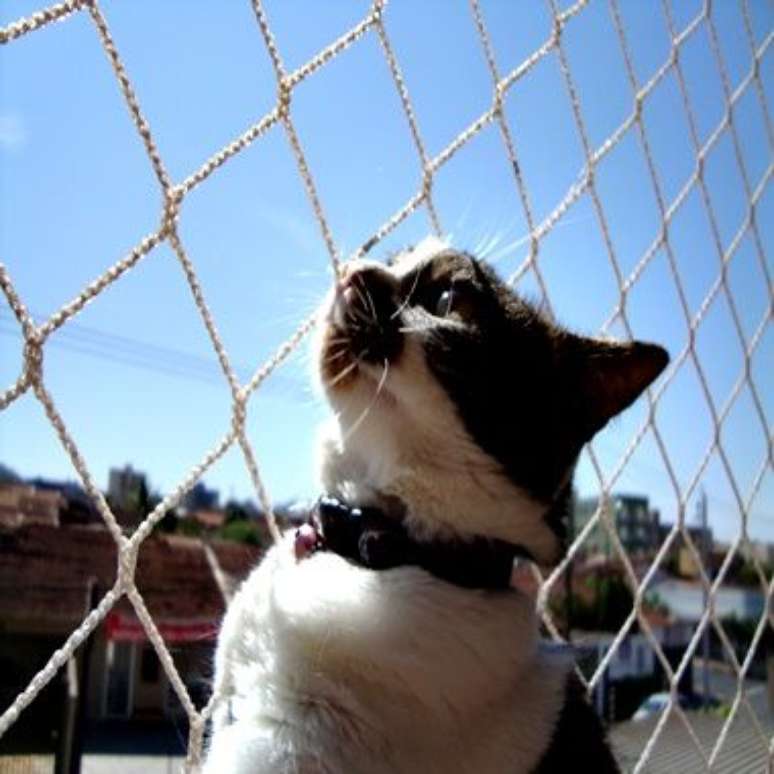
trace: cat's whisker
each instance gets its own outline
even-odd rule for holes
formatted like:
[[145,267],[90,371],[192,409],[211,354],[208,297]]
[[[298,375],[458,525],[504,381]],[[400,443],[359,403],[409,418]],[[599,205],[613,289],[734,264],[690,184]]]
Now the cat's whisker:
[[472,243],[475,239],[474,245],[472,248],[473,255],[480,255],[479,251],[485,242],[488,236],[489,231],[485,231],[479,227],[476,231],[475,236],[471,234],[470,240]]
[[322,360],[325,365],[331,364],[332,362],[341,358],[349,354],[348,348],[342,348],[340,349],[325,355],[327,356]]
[[420,333],[425,332],[432,329],[434,326],[427,324],[429,325],[417,326],[419,325],[409,326],[403,326],[398,329],[400,333]]
[[480,255],[480,259],[483,260],[488,261],[490,256],[499,246],[506,234],[506,231],[501,230],[490,237],[486,244],[482,249],[482,253],[476,253],[476,255]]
[[459,216],[447,238],[450,244],[453,242],[453,233],[464,233],[474,202],[475,201],[471,198],[466,205],[460,216]]
[[506,257],[511,253],[520,247],[529,242],[531,237],[529,233],[496,250],[486,259],[490,265],[494,265]]
[[[352,282],[350,285],[354,290],[363,307],[372,314],[372,318],[367,317],[357,309],[351,310],[353,313],[367,324],[378,322],[375,308],[372,300],[366,289],[359,287],[357,282]],[[362,295],[364,290],[366,295]]]
[[390,320],[392,320],[399,316],[405,309],[409,303],[416,289],[419,279],[419,272],[415,273],[415,274],[411,289],[394,313],[390,316]]
[[479,249],[474,253],[482,260],[486,261],[489,254],[499,241],[499,237],[495,234],[490,236]]
[[479,237],[475,247],[472,252],[482,260],[491,248],[492,243],[497,237],[497,235],[502,233],[497,224],[490,219],[490,226],[479,230]]
[[360,309],[356,307],[354,308],[349,308],[347,311],[347,315],[351,316],[351,318],[355,320],[365,324],[366,326],[370,326],[376,321],[373,320]]
[[351,287],[357,296],[362,305],[365,306],[366,302],[361,289],[356,281],[354,281],[348,286]]
[[355,360],[347,366],[333,378],[324,382],[325,386],[330,388],[334,386],[359,366],[358,362]]
[[[493,265],[499,262],[508,256],[511,252],[528,243],[533,236],[528,232],[525,235],[498,249],[492,254],[486,257],[487,264]],[[588,220],[590,216],[581,216],[583,217],[571,218],[563,220],[556,224],[555,229],[563,228],[569,226]]]
[[347,431],[343,439],[344,445],[359,428],[365,420],[375,405],[383,389],[386,382],[389,370],[389,362],[385,357],[384,364],[384,368],[375,392],[370,402]]
[[500,213],[499,217],[495,219],[490,228],[483,230],[483,236],[479,241],[476,249],[471,252],[480,260],[489,261],[492,254],[502,249],[501,245],[504,242],[508,243],[516,237],[516,228],[511,219],[506,213]]
[[367,348],[364,348],[354,357],[353,362],[348,365],[343,371],[338,374],[331,380],[324,381],[324,385],[327,387],[332,387],[353,370],[360,365],[360,360],[367,350]]
[[371,295],[367,287],[366,286],[365,291],[366,298],[368,302],[372,316],[372,322],[377,325],[378,322],[378,316],[376,308]]

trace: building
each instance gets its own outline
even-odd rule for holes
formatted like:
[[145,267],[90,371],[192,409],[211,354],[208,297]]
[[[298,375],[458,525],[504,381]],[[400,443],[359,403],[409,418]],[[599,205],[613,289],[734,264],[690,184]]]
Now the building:
[[748,552],[750,556],[755,558],[762,565],[770,567],[774,566],[774,543],[759,541],[750,541]]
[[[663,667],[651,643],[645,634],[635,629],[627,633],[609,659],[604,673],[595,685],[592,698],[599,715],[611,721],[618,721],[630,717],[645,697],[666,687],[667,681]],[[653,635],[668,662],[674,670],[682,660],[693,633],[693,626],[656,612],[646,613]],[[577,660],[588,677],[607,656],[608,652],[618,636],[617,632],[573,630],[572,641]],[[693,671],[690,665],[683,672],[679,688],[681,693],[691,694],[693,690]]]
[[64,496],[59,491],[44,490],[25,483],[0,483],[0,526],[11,527],[34,524],[41,524],[53,527],[58,527],[60,522],[60,514],[66,504]]
[[194,510],[183,517],[194,522],[204,530],[217,530],[223,527],[226,517],[224,511],[220,510]]
[[[0,528],[0,707],[10,704],[116,581],[117,552],[114,539],[103,525],[60,526],[30,524]],[[225,598],[258,561],[260,550],[252,546],[155,533],[144,541],[138,555],[136,583],[145,603],[169,649],[181,677],[194,700],[199,706],[208,694],[215,638],[225,607]],[[123,596],[77,652],[68,669],[64,668],[0,741],[0,749],[21,737],[45,744],[57,735],[67,694],[66,681],[69,670],[88,686],[83,695],[87,723],[93,728],[110,719],[124,721],[161,721],[179,716],[182,708],[130,602]]]
[[124,527],[131,529],[136,527],[153,508],[145,473],[134,470],[128,463],[123,469],[111,468],[109,472],[107,499],[110,507],[118,523]]
[[136,511],[141,505],[141,500],[148,495],[147,483],[145,474],[134,470],[130,465],[126,465],[123,469],[111,468],[109,472],[108,497],[112,507],[118,510],[130,512]]
[[[722,737],[723,741],[709,770],[720,772],[740,772],[757,773],[771,771],[771,757],[769,742],[774,734],[774,716],[758,712],[758,721],[754,724],[743,706],[729,726],[726,714],[698,710],[686,710],[680,716],[674,711],[664,718],[660,713],[646,719],[617,724],[610,729],[610,738],[622,771],[637,771],[637,764],[644,749],[649,748],[648,764],[639,769],[646,774],[657,774],[665,772],[679,772],[683,774],[702,774],[708,770],[706,755]],[[688,741],[684,717],[688,723],[699,744]]]
[[[655,553],[661,545],[661,535],[659,528],[660,518],[658,510],[650,508],[648,497],[643,495],[613,494],[607,499],[608,515],[614,526],[621,542],[630,557],[644,556]],[[605,526],[600,523],[589,534],[583,544],[582,551],[587,555],[601,554],[607,556],[613,555],[612,541]],[[600,501],[598,497],[586,497],[575,500],[573,515],[574,519],[573,532],[576,537],[598,510]]]
[[[713,576],[715,570],[722,564],[725,555],[725,551],[718,552],[714,543],[712,528],[686,524],[683,529],[688,535],[695,550],[689,548],[682,534],[676,536],[671,544],[664,563],[664,567],[671,575],[690,578],[695,578],[700,575],[699,558],[704,566],[706,572]],[[660,542],[666,541],[670,532],[674,529],[674,524],[660,524]]]
[[80,484],[72,481],[61,481],[48,479],[40,477],[35,477],[26,481],[29,485],[40,491],[58,493],[63,499],[64,503],[60,509],[59,516],[59,526],[66,526],[76,524],[92,524],[97,523],[102,524],[103,520],[93,501]]
[[[695,626],[703,617],[706,607],[705,591],[702,583],[672,578],[662,578],[648,587],[648,595],[666,607],[674,617]],[[714,597],[714,612],[717,619],[732,618],[739,620],[759,620],[766,606],[766,600],[760,588],[733,586],[724,583],[717,590]]]

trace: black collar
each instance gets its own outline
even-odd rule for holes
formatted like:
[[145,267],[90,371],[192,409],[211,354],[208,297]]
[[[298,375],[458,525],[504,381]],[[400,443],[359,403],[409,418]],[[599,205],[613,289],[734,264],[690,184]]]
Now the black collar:
[[387,516],[375,508],[353,508],[333,498],[324,496],[318,501],[311,523],[321,535],[319,549],[332,551],[362,566],[376,570],[383,570],[401,566],[418,566],[440,579],[465,588],[493,590],[509,589],[514,559],[518,556],[529,556],[525,550],[503,541],[481,537],[429,542],[416,541],[410,537],[403,523]]

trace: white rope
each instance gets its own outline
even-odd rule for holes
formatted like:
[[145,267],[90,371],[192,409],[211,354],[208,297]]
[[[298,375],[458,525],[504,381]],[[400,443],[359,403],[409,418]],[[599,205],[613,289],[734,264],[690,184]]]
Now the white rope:
[[[620,322],[628,335],[633,335],[626,308],[628,295],[654,257],[663,250],[687,327],[687,341],[659,386],[648,394],[649,412],[614,468],[606,474],[591,446],[589,458],[599,480],[600,506],[569,548],[566,557],[542,583],[537,606],[550,635],[560,637],[547,605],[552,590],[594,530],[605,529],[633,593],[635,605],[587,684],[590,691],[597,685],[632,626],[637,622],[668,678],[672,697],[634,767],[643,772],[669,720],[675,717],[708,771],[716,762],[740,709],[746,712],[761,743],[774,755],[774,742],[760,724],[743,689],[755,649],[768,626],[774,626],[774,579],[768,580],[753,551],[751,556],[767,600],[748,652],[740,663],[714,609],[714,598],[738,552],[749,546],[748,517],[755,497],[772,467],[772,433],[750,365],[772,318],[772,282],[755,210],[774,172],[771,162],[759,181],[752,180],[742,152],[743,140],[733,117],[736,104],[752,85],[763,115],[769,148],[774,153],[774,131],[760,72],[774,35],[770,30],[760,44],[756,41],[747,0],[740,0],[743,34],[750,52],[749,71],[734,89],[727,70],[710,2],[681,30],[676,29],[668,0],[663,0],[664,23],[671,42],[668,57],[643,85],[636,76],[618,0],[609,0],[610,14],[632,93],[632,113],[595,149],[589,142],[578,93],[562,41],[564,29],[586,10],[589,0],[580,0],[562,12],[554,0],[547,0],[553,24],[548,38],[510,72],[502,75],[479,0],[469,0],[472,20],[492,80],[492,103],[435,157],[429,157],[390,34],[386,0],[375,0],[362,20],[296,70],[287,72],[261,0],[252,0],[253,11],[275,73],[278,97],[272,109],[176,185],[170,178],[98,0],[66,0],[0,28],[1,45],[84,11],[90,17],[159,185],[163,200],[158,230],[140,240],[134,248],[39,326],[35,324],[5,268],[0,263],[0,288],[14,314],[24,341],[24,361],[16,381],[0,393],[0,411],[29,391],[38,399],[81,481],[118,546],[118,581],[0,718],[1,737],[124,594],[131,603],[187,715],[190,725],[186,771],[195,771],[201,763],[204,725],[217,700],[217,690],[203,709],[195,708],[161,635],[135,583],[136,552],[157,523],[228,449],[237,444],[275,540],[279,534],[256,456],[245,431],[245,419],[253,393],[294,350],[315,324],[309,317],[243,385],[238,380],[178,228],[179,208],[188,194],[278,123],[284,129],[333,270],[338,273],[341,260],[291,109],[294,89],[368,34],[376,35],[398,94],[421,171],[421,186],[353,255],[362,256],[414,212],[424,206],[432,230],[442,234],[441,220],[433,196],[434,175],[486,127],[496,122],[528,229],[528,256],[510,279],[513,283],[532,271],[550,313],[552,300],[540,264],[541,243],[582,195],[590,198],[618,289],[618,300],[601,332]],[[224,436],[127,539],[95,482],[46,385],[44,365],[47,337],[79,314],[83,307],[120,279],[161,243],[168,242],[177,258],[232,396],[232,420]],[[543,222],[536,222],[526,178],[518,160],[516,134],[505,118],[504,105],[511,88],[547,56],[557,56],[585,161],[581,173]],[[647,434],[652,434],[678,504],[678,519],[640,581],[615,529],[609,506],[613,488]],[[596,169],[631,130],[639,137],[661,222],[658,233],[628,275],[623,272],[614,247],[607,216],[595,182]],[[661,563],[677,540],[683,541],[695,560],[710,600],[680,664],[672,669],[643,611],[643,595]],[[676,700],[678,684],[708,626],[715,629],[738,685],[729,715],[711,749],[705,748]],[[654,414],[660,400],[685,365],[690,360],[714,425],[714,436],[687,485],[681,486]],[[685,509],[713,456],[718,457],[729,481],[740,517],[738,534],[718,574],[712,581],[685,523]],[[671,202],[664,199],[642,109],[657,86],[672,73],[676,79],[697,165]],[[718,260],[718,275],[695,313],[691,313],[669,232],[670,223],[694,189],[700,193]],[[722,407],[715,404],[695,343],[696,334],[719,294],[728,302],[733,327],[744,354],[743,367]],[[700,31],[707,32],[725,103],[724,115],[702,145],[680,59],[681,47]],[[706,161],[724,135],[729,134],[749,208],[731,241],[724,246],[704,173]],[[722,426],[745,387],[769,444],[748,494],[740,489],[722,442]],[[769,292],[769,306],[749,340],[745,336],[736,299],[727,277],[727,266],[749,233]]]

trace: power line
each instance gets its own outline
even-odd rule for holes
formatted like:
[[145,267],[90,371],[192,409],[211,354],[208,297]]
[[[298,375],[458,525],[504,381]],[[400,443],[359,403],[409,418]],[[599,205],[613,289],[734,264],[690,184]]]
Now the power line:
[[[174,363],[158,360],[144,359],[140,356],[133,357],[127,353],[118,351],[113,352],[62,339],[56,339],[54,346],[119,364],[133,367],[186,379],[202,381],[214,385],[227,385],[225,378],[217,379],[214,368],[211,373],[204,371],[198,372],[179,367],[175,367]],[[0,334],[8,336],[13,333],[0,324]]]
[[[70,322],[49,339],[51,345],[64,349],[115,363],[179,378],[197,381],[215,386],[229,386],[218,361],[173,348],[165,347]],[[296,400],[308,398],[307,386],[286,373],[274,373],[265,385],[274,387]],[[21,331],[8,310],[0,307],[0,334],[21,339]],[[242,365],[231,364],[237,377],[244,383],[254,371]]]

